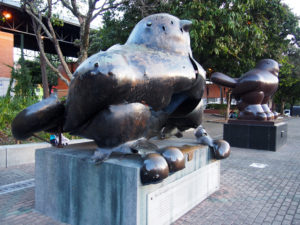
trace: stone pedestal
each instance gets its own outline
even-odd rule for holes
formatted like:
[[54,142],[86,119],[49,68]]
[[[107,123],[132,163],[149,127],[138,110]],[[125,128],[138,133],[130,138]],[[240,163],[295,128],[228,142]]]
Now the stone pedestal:
[[224,128],[223,137],[232,147],[236,147],[265,150],[276,151],[287,142],[287,123],[280,121],[258,121],[236,120],[229,120],[228,123],[224,124]]
[[190,140],[175,139],[166,141],[158,141],[154,143],[161,147],[176,146],[180,148],[186,156],[186,168],[173,174],[160,183],[148,185],[142,185],[140,179],[140,169],[142,165],[142,158],[137,155],[128,155],[114,154],[107,160],[98,166],[89,161],[96,147],[93,142],[89,143],[73,145],[63,149],[51,148],[36,150],[36,160],[35,209],[57,220],[71,224],[116,225],[170,224],[198,204],[212,193],[219,189],[220,179],[220,162],[213,159],[212,153],[207,146],[201,146]]

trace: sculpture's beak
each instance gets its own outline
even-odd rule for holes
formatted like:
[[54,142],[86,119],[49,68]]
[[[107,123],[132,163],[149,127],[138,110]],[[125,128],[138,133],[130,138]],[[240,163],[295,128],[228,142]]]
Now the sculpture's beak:
[[192,24],[192,22],[188,20],[180,20],[180,28],[187,32],[188,32]]

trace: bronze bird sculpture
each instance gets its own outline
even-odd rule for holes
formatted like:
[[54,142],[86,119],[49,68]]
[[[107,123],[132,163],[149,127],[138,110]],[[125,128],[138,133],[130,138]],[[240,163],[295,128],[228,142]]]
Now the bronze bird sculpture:
[[272,120],[277,117],[277,113],[273,113],[268,106],[268,102],[271,97],[276,91],[278,87],[278,83],[279,65],[275,60],[269,59],[263,59],[258,62],[255,68],[249,71],[244,74],[238,79],[234,79],[224,74],[217,72],[212,74],[211,80],[215,83],[227,87],[232,88],[232,95],[236,98],[237,102],[237,106],[239,110],[239,114],[238,119],[255,120]]
[[[24,139],[41,130],[56,132],[66,132],[94,140],[99,147],[95,152],[92,158],[94,162],[101,162],[109,157],[112,151],[117,151],[129,153],[138,152],[141,147],[149,147],[153,153],[143,155],[144,163],[141,172],[142,183],[150,183],[159,181],[167,177],[169,172],[174,172],[184,168],[185,158],[179,149],[170,149],[160,150],[145,140],[155,136],[165,137],[177,130],[175,135],[180,136],[180,132],[190,128],[196,128],[202,123],[202,104],[201,100],[205,85],[205,72],[199,63],[193,58],[190,46],[189,28],[192,22],[185,20],[181,20],[169,14],[156,14],[147,17],[140,21],[135,27],[124,45],[114,45],[106,51],[102,51],[90,57],[81,64],[74,73],[74,77],[70,84],[66,103],[61,102],[53,96],[27,108],[16,117],[12,124],[13,135],[18,139]],[[229,152],[229,148],[224,151]]]

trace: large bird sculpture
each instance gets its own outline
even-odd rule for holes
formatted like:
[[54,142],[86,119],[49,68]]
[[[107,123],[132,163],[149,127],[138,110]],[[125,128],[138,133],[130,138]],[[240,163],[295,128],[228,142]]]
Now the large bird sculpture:
[[[147,17],[140,21],[135,27],[124,45],[114,45],[106,51],[101,51],[85,60],[76,70],[73,75],[74,77],[70,84],[66,103],[61,102],[53,96],[27,108],[16,117],[12,124],[13,135],[18,139],[27,138],[37,131],[66,132],[83,137],[93,139],[99,147],[95,152],[92,159],[96,162],[101,162],[109,157],[112,151],[131,152],[140,148],[138,146],[150,146],[152,150],[158,150],[150,144],[145,144],[144,138],[148,139],[155,136],[166,137],[173,133],[180,137],[180,132],[190,128],[196,128],[202,123],[202,105],[201,100],[205,85],[205,72],[198,62],[193,58],[190,46],[189,28],[192,22],[185,20],[181,20],[169,14],[156,14]],[[142,171],[142,182],[147,183],[159,181],[165,178],[168,174],[184,168],[184,162],[185,158],[179,150],[170,149],[156,153],[146,154]],[[226,158],[229,154],[229,147],[226,146],[217,157]]]
[[215,83],[227,87],[232,88],[232,94],[238,102],[237,106],[240,112],[239,113],[238,119],[253,120],[272,120],[277,117],[277,113],[273,113],[268,106],[268,102],[270,98],[276,91],[278,87],[278,83],[279,65],[275,60],[269,59],[263,59],[258,62],[255,68],[249,71],[244,74],[238,79],[234,79],[224,74],[217,72],[212,74],[211,80]]

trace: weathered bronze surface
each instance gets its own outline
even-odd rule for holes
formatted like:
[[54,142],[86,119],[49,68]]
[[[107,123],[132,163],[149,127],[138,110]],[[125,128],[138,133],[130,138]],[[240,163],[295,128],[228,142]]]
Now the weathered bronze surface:
[[168,164],[170,173],[171,172],[175,172],[181,170],[185,168],[185,158],[183,153],[178,148],[174,147],[168,147],[163,149],[162,148],[161,155],[164,157]]
[[195,131],[195,135],[197,139],[198,143],[209,146],[213,151],[216,159],[223,159],[227,158],[230,154],[231,150],[230,151],[230,146],[227,141],[221,140],[214,140],[209,136],[204,128],[200,125]]
[[187,161],[191,161],[193,159],[194,155],[194,151],[195,151],[199,149],[199,146],[195,145],[197,146],[189,145],[185,145],[179,149],[183,152],[182,153],[187,155]]
[[63,103],[58,100],[56,95],[51,95],[50,97],[42,101],[28,107],[22,111],[17,115],[13,121],[12,126],[12,133],[15,138],[20,140],[28,138],[33,135],[33,133],[45,130],[46,131],[59,130],[59,127],[63,124],[64,116],[64,112],[65,108]]
[[[53,96],[26,109],[18,115],[12,125],[14,137],[21,139],[29,137],[35,132],[42,130],[50,130],[56,132],[66,132],[83,137],[93,139],[99,147],[92,158],[95,163],[106,159],[114,149],[130,152],[139,152],[139,144],[132,147],[117,148],[123,144],[144,137],[148,139],[155,136],[165,138],[172,135],[181,136],[180,132],[190,128],[196,128],[202,123],[202,104],[201,100],[205,85],[205,72],[199,63],[194,60],[190,46],[189,28],[192,22],[185,20],[181,20],[169,14],[155,14],[145,18],[137,24],[124,45],[114,45],[106,51],[102,51],[90,57],[80,65],[74,73],[74,77],[70,84],[66,104],[61,103]],[[148,155],[144,156],[144,163],[141,176],[143,182],[154,182],[165,178],[169,172],[169,166],[171,172],[184,168],[184,158],[180,150],[164,150],[161,154]],[[27,123],[34,120],[32,124]]]
[[242,75],[239,79],[235,80],[224,74],[218,72],[213,74],[211,78],[212,81],[217,84],[232,88],[232,93],[238,102],[239,115],[237,119],[256,120],[272,120],[276,118],[278,114],[271,112],[267,104],[270,98],[276,91],[278,87],[278,82],[279,64],[275,61],[271,59],[263,59],[257,63],[255,68]]
[[169,176],[169,168],[167,162],[160,154],[156,153],[150,153],[145,157],[142,168],[140,173],[141,175],[141,179],[142,183],[146,184],[159,182]]

